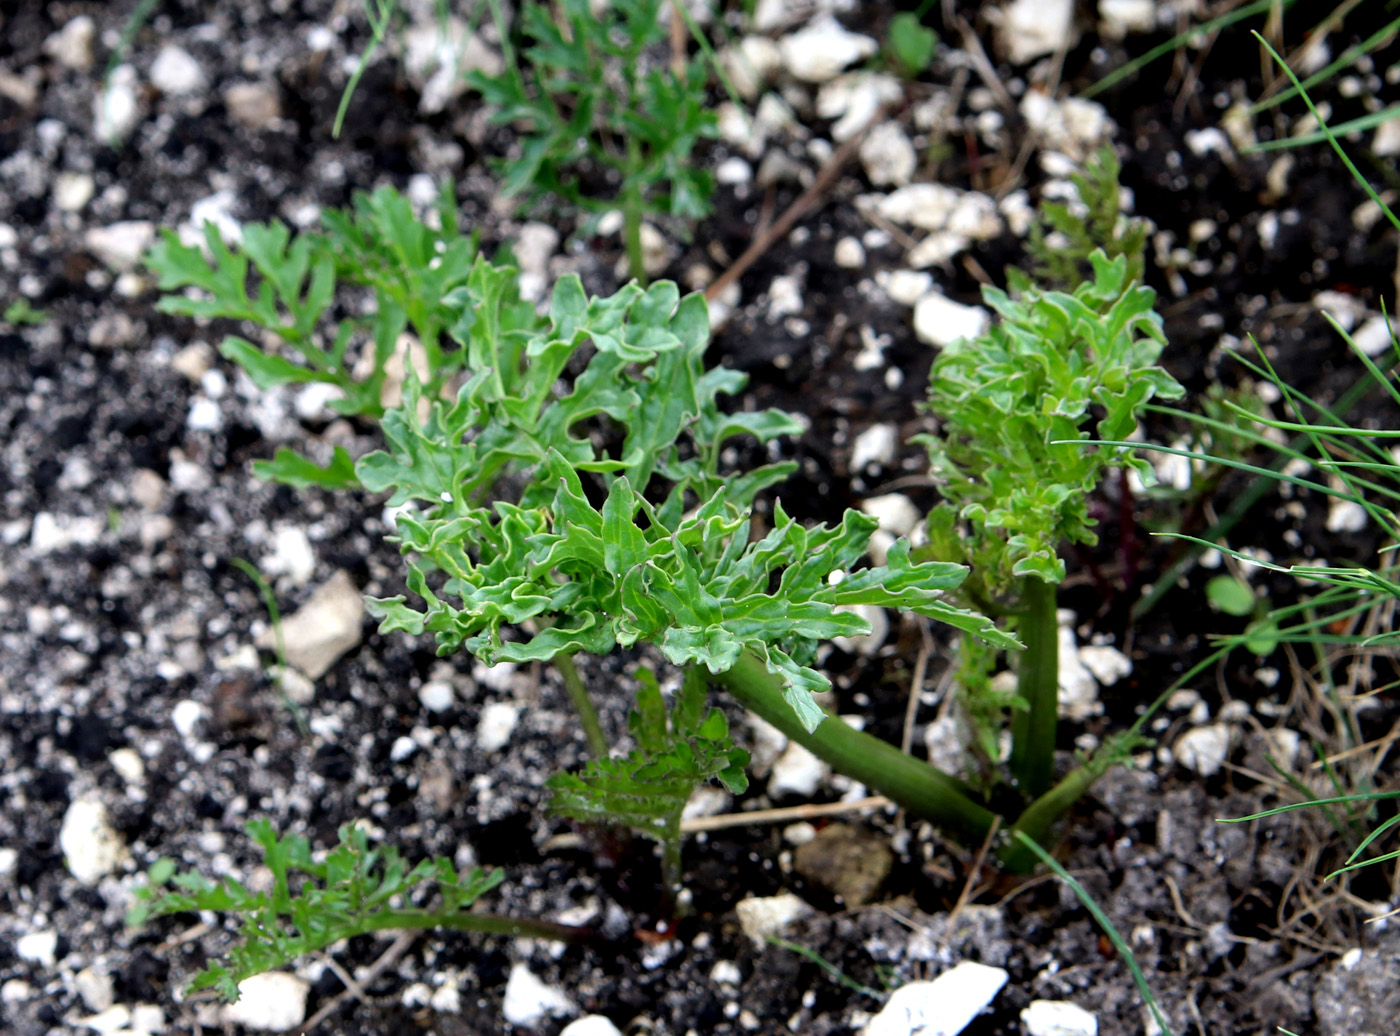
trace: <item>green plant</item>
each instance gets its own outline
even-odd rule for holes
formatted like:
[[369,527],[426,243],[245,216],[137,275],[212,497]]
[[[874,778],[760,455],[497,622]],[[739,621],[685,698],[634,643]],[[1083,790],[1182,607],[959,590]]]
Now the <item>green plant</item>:
[[[228,953],[228,963],[213,962],[191,981],[190,991],[212,988],[227,1001],[237,1000],[239,982],[354,936],[389,929],[452,929],[479,933],[579,941],[593,936],[590,930],[527,919],[515,919],[471,911],[474,902],[505,880],[502,871],[477,868],[459,873],[447,858],[433,858],[410,868],[393,846],[371,848],[364,828],[347,824],[339,829],[339,844],[317,862],[306,839],[298,835],[278,836],[269,822],[259,819],[248,823],[247,832],[261,849],[272,879],[270,888],[255,892],[230,876],[214,883],[195,872],[176,875],[174,862],[164,858],[150,868],[146,884],[136,889],[126,923],[134,928],[155,917],[205,910],[233,914],[241,919],[240,942]],[[403,900],[417,896],[436,886],[437,906],[404,906]]]
[[913,79],[927,70],[932,61],[939,38],[937,33],[923,25],[920,12],[901,11],[891,19],[885,50],[891,65],[905,78]]
[[1017,297],[986,287],[983,297],[1000,318],[984,336],[947,346],[933,364],[928,409],[939,418],[939,434],[920,437],[929,449],[932,473],[944,499],[929,516],[927,557],[970,566],[970,575],[952,597],[986,614],[1005,618],[1025,645],[1017,660],[1017,693],[1011,700],[990,693],[990,677],[997,653],[972,644],[960,656],[959,680],[962,704],[985,755],[994,760],[1005,708],[1013,707],[1011,770],[1023,794],[1033,800],[1051,787],[1057,714],[1058,636],[1054,587],[1066,577],[1059,551],[1064,544],[1091,545],[1097,541],[1087,504],[1106,468],[1128,464],[1147,482],[1154,477],[1151,466],[1120,447],[1084,449],[1090,422],[1103,439],[1122,439],[1135,428],[1138,412],[1151,398],[1178,399],[1184,390],[1156,361],[1165,344],[1151,289],[1129,280],[1127,257],[1111,260],[1101,250],[1090,255],[1094,278],[1071,293],[1024,287]]
[[1149,225],[1146,220],[1121,214],[1119,176],[1122,168],[1113,146],[1106,145],[1090,155],[1083,170],[1071,176],[1084,212],[1066,202],[1042,200],[1028,232],[1027,251],[1029,274],[1013,268],[1007,270],[1008,287],[1014,295],[1037,285],[1072,291],[1094,274],[1089,259],[1094,250],[1102,250],[1110,259],[1127,258],[1127,281],[1142,283],[1145,250]]
[[40,325],[47,319],[48,314],[42,310],[35,309],[27,298],[19,298],[7,305],[0,318],[0,323],[8,324],[17,327],[27,325]]
[[[630,275],[645,282],[642,241],[642,219],[649,214],[669,214],[684,223],[704,218],[710,211],[713,182],[709,174],[689,160],[699,139],[716,136],[716,117],[704,99],[704,61],[699,58],[677,72],[654,61],[649,51],[667,41],[661,13],[671,0],[614,0],[599,18],[587,0],[562,0],[552,8],[534,2],[521,5],[522,32],[532,43],[518,53],[507,44],[504,70],[496,77],[473,71],[468,80],[495,109],[493,120],[523,127],[519,153],[502,162],[505,195],[526,195],[533,201],[551,195],[594,213],[621,208]],[[497,0],[490,1],[503,41],[511,39]],[[600,186],[610,177],[615,179],[616,190]]]
[[[225,357],[239,364],[261,390],[294,384],[321,383],[335,386],[342,394],[327,405],[341,415],[376,418],[384,413],[384,393],[391,358],[409,352],[403,363],[412,366],[413,356],[402,335],[411,329],[422,351],[424,395],[437,396],[466,360],[449,327],[475,315],[465,311],[470,277],[488,265],[479,256],[476,238],[459,234],[454,185],[447,181],[436,204],[437,228],[415,218],[409,201],[391,187],[357,195],[351,212],[325,212],[326,232],[292,235],[281,222],[243,226],[241,245],[230,247],[213,224],[205,224],[203,248],[186,245],[168,229],[146,257],[162,291],[184,290],[180,295],[167,294],[158,305],[160,311],[209,319],[243,320],[277,336],[286,348],[274,351],[232,334],[218,347]],[[258,476],[300,487],[352,488],[359,486],[349,454],[339,446],[324,468],[285,446],[271,460],[254,465]],[[321,325],[335,304],[338,284],[373,288],[377,305],[368,316],[342,318],[331,331]],[[533,307],[520,301],[509,282],[493,312],[511,330],[535,325]],[[367,363],[356,363],[356,350],[361,350]]]

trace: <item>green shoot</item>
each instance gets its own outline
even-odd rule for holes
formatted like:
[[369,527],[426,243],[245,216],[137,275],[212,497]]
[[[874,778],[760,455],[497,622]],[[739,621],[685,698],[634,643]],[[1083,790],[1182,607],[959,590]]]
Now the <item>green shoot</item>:
[[914,79],[927,70],[932,61],[939,38],[936,32],[924,26],[919,15],[910,11],[901,11],[892,17],[885,49],[890,62],[898,73],[906,79]]

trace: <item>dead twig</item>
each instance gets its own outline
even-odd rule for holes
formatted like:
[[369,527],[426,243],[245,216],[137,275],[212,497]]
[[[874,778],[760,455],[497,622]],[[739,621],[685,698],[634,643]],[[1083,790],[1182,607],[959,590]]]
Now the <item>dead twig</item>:
[[346,985],[345,989],[320,1008],[305,1024],[300,1031],[304,1034],[310,1032],[334,1013],[352,995],[364,1000],[363,987],[370,984],[404,955],[417,940],[421,932],[405,932],[400,933],[374,963],[361,971],[352,981],[332,962],[333,969]]

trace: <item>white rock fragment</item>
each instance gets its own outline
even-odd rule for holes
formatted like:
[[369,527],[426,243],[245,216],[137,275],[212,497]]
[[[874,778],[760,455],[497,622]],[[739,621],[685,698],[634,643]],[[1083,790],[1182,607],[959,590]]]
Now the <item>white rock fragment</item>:
[[1068,1001],[1033,1000],[1029,1006],[1019,1013],[1027,1036],[1097,1036],[1098,1028],[1096,1015]]
[[498,75],[504,66],[501,56],[472,31],[461,18],[451,14],[443,23],[434,17],[411,26],[403,33],[405,71],[414,87],[420,91],[419,113],[435,114],[444,110],[449,103],[466,90],[466,74],[477,69],[489,76]]
[[198,432],[215,433],[222,431],[224,424],[222,410],[216,402],[203,396],[194,396],[191,401],[185,425],[189,430]]
[[881,271],[877,275],[877,280],[891,300],[901,305],[912,307],[933,288],[933,276],[925,272],[907,269],[896,269],[892,271]]
[[183,741],[190,742],[198,739],[202,727],[211,717],[210,710],[202,703],[189,699],[185,699],[176,703],[171,712],[171,722]]
[[223,98],[230,117],[245,128],[255,132],[267,129],[282,116],[279,92],[274,84],[263,82],[239,82],[231,85],[224,91]]
[[989,8],[989,13],[996,12],[1001,46],[1009,61],[1015,64],[1025,64],[1038,57],[1067,49],[1073,42],[1075,0],[1015,0],[1000,10],[994,7]]
[[1080,663],[1091,672],[1098,683],[1104,686],[1110,686],[1122,678],[1132,673],[1133,667],[1131,660],[1119,650],[1107,645],[1087,645],[1078,649],[1078,655]]
[[137,88],[137,72],[130,64],[122,64],[111,72],[104,87],[97,95],[94,101],[93,134],[98,141],[112,147],[119,147],[130,135],[141,120],[141,108]]
[[764,86],[782,64],[782,56],[778,45],[766,36],[751,35],[745,37],[736,45],[725,47],[718,55],[720,66],[724,70],[736,92],[746,101],[751,102],[757,99]]
[[913,322],[917,338],[929,344],[942,347],[960,339],[974,339],[985,333],[990,325],[990,313],[981,307],[961,304],[934,292],[923,297],[915,307]]
[[168,96],[184,96],[202,93],[207,88],[207,80],[200,64],[185,50],[174,44],[166,44],[157,55],[150,69],[151,84]]
[[548,261],[558,248],[560,237],[558,231],[548,224],[536,221],[523,224],[515,235],[514,254],[519,273],[520,294],[525,300],[537,302],[545,296],[548,285]]
[[55,59],[61,66],[74,71],[85,71],[91,68],[94,60],[93,47],[96,36],[96,26],[92,18],[86,15],[80,15],[67,21],[60,29],[45,40],[43,47],[44,52]]
[[922,516],[919,509],[910,498],[903,494],[893,493],[868,498],[860,504],[860,510],[878,521],[880,529],[890,532],[897,536],[908,535],[919,523]]
[[882,106],[896,104],[903,96],[903,88],[898,79],[888,74],[863,71],[857,71],[839,77],[823,85],[818,92],[815,106],[818,117],[835,121],[831,129],[831,138],[838,143],[844,142],[868,124]]
[[832,638],[832,643],[843,651],[867,657],[875,655],[888,637],[889,633],[889,623],[883,607],[863,604],[851,606],[838,606],[837,611],[847,611],[858,615],[870,625],[870,632],[853,637],[837,636]]
[[907,252],[905,261],[909,267],[916,269],[924,269],[931,266],[950,267],[953,258],[970,247],[972,242],[966,236],[945,231],[937,231],[929,235]]
[[572,1022],[560,1032],[560,1036],[623,1036],[620,1030],[606,1016],[598,1015],[588,1015]]
[[1367,512],[1359,502],[1335,497],[1329,497],[1328,512],[1326,523],[1328,531],[1336,533],[1355,533],[1365,528],[1369,519]]
[[[831,767],[808,750],[795,742],[790,742],[782,754],[773,764],[767,786],[768,795],[774,799],[787,795],[795,795],[806,798],[811,797],[831,775]],[[832,718],[823,722],[833,722]]]
[[64,212],[79,212],[88,204],[95,192],[95,183],[92,177],[84,173],[62,172],[55,178],[53,196],[55,207]]
[[1373,139],[1372,150],[1377,156],[1388,157],[1400,154],[1400,120],[1392,118],[1381,123],[1377,128]]
[[287,1032],[299,1028],[305,1020],[307,999],[310,987],[306,981],[292,974],[273,971],[251,977],[238,984],[239,998],[236,1003],[224,1006],[220,1012],[220,1020],[225,1024],[239,1024],[251,1029],[270,1032]]
[[495,753],[506,746],[517,725],[522,705],[512,702],[490,702],[483,707],[476,731],[477,747],[484,752]]
[[747,897],[736,904],[735,911],[743,932],[751,938],[757,948],[762,949],[767,945],[767,937],[778,933],[790,923],[810,913],[812,909],[801,899],[792,893],[784,893],[771,897]]
[[[283,638],[288,662],[313,681],[323,676],[341,656],[359,644],[365,611],[363,600],[348,572],[338,571],[319,587],[301,608],[283,621]],[[270,650],[277,646],[275,632],[268,628],[256,639],[257,646]]]
[[1045,147],[1064,154],[1076,163],[1082,163],[1095,148],[1107,141],[1113,130],[1113,123],[1102,106],[1093,101],[1070,97],[1059,101],[1037,90],[1028,90],[1020,105],[1021,114],[1032,131]]
[[776,321],[786,316],[797,315],[802,312],[804,303],[801,288],[801,279],[794,275],[781,275],[773,277],[767,292],[768,298],[767,316],[770,321]]
[[1212,154],[1227,156],[1231,154],[1230,142],[1226,134],[1216,127],[1209,127],[1203,129],[1187,131],[1184,136],[1184,140],[1188,149],[1196,156],[1202,157]]
[[967,764],[968,732],[954,715],[935,718],[925,729],[924,740],[929,762],[949,774],[960,774],[965,772]]
[[39,512],[34,518],[30,532],[30,548],[35,555],[40,556],[75,546],[88,547],[98,543],[105,529],[105,523],[101,518],[63,515],[55,515],[49,512]]
[[1058,711],[1060,716],[1078,723],[1102,713],[1103,707],[1098,698],[1098,686],[1092,674],[1080,661],[1073,627],[1061,624],[1058,631]]
[[943,229],[957,206],[962,192],[941,184],[919,183],[902,187],[884,196],[863,196],[857,199],[858,206],[874,203],[875,212],[886,220],[930,231]]
[[225,189],[195,201],[191,206],[188,222],[180,228],[181,238],[188,245],[206,247],[204,226],[206,222],[213,224],[226,244],[234,245],[242,242],[242,225],[234,216],[233,211],[237,204],[237,197],[233,191]]
[[957,1036],[997,995],[1010,977],[1005,970],[965,960],[930,982],[913,982],[900,987],[890,997],[885,1006],[864,1028],[864,1036]]
[[138,752],[128,746],[114,750],[109,754],[108,759],[114,770],[123,780],[128,785],[138,786],[144,782],[146,774],[144,761]]
[[1376,357],[1392,349],[1394,340],[1394,326],[1381,315],[1374,315],[1366,320],[1352,335],[1353,344],[1367,356]]
[[834,249],[834,260],[837,266],[846,269],[861,269],[866,263],[866,252],[858,239],[848,236],[840,239]]
[[93,1012],[100,1012],[111,1008],[115,1001],[114,985],[110,975],[93,967],[87,967],[78,972],[74,977],[74,986],[85,1006]]
[[1099,0],[1098,7],[1100,22],[1100,33],[1112,39],[1121,39],[1131,33],[1151,32],[1155,28],[1158,4],[1157,0]]
[[1218,723],[1191,728],[1178,738],[1173,749],[1173,756],[1180,765],[1205,777],[1211,776],[1221,769],[1228,757],[1236,736],[1236,730],[1229,725]]
[[512,1025],[533,1027],[549,1016],[565,1016],[576,1013],[577,1009],[573,1002],[561,991],[544,983],[523,964],[517,963],[512,968],[507,984],[502,1007],[503,1017]]
[[442,713],[453,707],[455,700],[454,690],[450,683],[440,680],[431,680],[423,683],[418,692],[418,698],[423,707],[432,713]]
[[1001,234],[1002,227],[995,200],[989,196],[975,191],[968,191],[961,194],[948,218],[945,228],[948,232],[964,236],[977,241],[988,240]]
[[834,78],[852,63],[870,57],[879,50],[878,42],[873,38],[849,32],[830,15],[817,18],[806,27],[779,40],[778,45],[780,56],[789,74],[800,80],[816,83],[825,82]]
[[118,870],[128,857],[122,835],[112,827],[106,807],[101,801],[91,798],[80,798],[72,803],[65,813],[60,830],[59,841],[69,872],[83,884],[94,885],[104,877]]
[[858,435],[852,445],[850,468],[852,473],[859,474],[871,465],[889,467],[895,459],[898,435],[896,426],[891,423],[880,423],[872,426]]
[[917,165],[917,154],[911,141],[898,122],[888,121],[873,127],[860,144],[859,156],[869,181],[876,186],[888,185],[903,186],[909,184]]
[[105,227],[95,227],[87,231],[84,240],[86,249],[113,271],[122,271],[134,268],[155,241],[156,229],[154,222],[141,220],[118,222]]
[[16,954],[23,960],[41,964],[51,969],[55,964],[58,935],[55,930],[42,930],[23,935],[14,944]]
[[752,182],[754,176],[752,166],[742,157],[735,155],[726,159],[715,168],[715,182],[721,185],[736,186]]
[[298,587],[306,585],[314,575],[316,563],[316,553],[305,530],[297,526],[279,525],[274,529],[271,553],[261,559],[259,567],[267,576],[275,577],[284,576],[290,585]]

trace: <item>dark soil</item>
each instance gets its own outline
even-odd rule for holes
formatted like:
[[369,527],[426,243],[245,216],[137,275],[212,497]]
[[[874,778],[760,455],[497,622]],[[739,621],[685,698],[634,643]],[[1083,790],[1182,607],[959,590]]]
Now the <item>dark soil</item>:
[[[110,976],[115,1004],[159,1004],[170,1034],[219,1026],[210,1004],[181,997],[180,984],[227,943],[220,927],[186,940],[193,917],[128,931],[121,922],[136,876],[162,855],[208,874],[249,874],[259,861],[241,827],[255,815],[327,845],[340,825],[365,816],[412,859],[434,853],[507,871],[492,911],[600,923],[611,940],[573,948],[431,933],[320,1026],[320,1033],[500,1033],[504,987],[516,962],[629,1033],[858,1033],[880,1004],[785,947],[756,947],[734,918],[739,900],[795,890],[815,908],[782,934],[876,992],[973,960],[1006,968],[1011,981],[967,1034],[1018,1034],[1031,999],[1071,1000],[1096,1013],[1102,1036],[1142,1033],[1147,1015],[1126,967],[1078,901],[1056,881],[996,874],[917,819],[880,814],[862,820],[896,856],[878,902],[850,910],[795,871],[781,825],[730,828],[691,839],[684,856],[693,908],[670,943],[638,938],[658,920],[658,867],[648,844],[598,847],[542,811],[547,776],[583,762],[587,747],[552,670],[485,671],[466,657],[438,660],[429,641],[373,631],[316,684],[304,735],[263,672],[231,665],[268,623],[260,596],[232,559],[267,559],[282,529],[305,532],[315,570],[277,582],[285,613],[339,569],[365,594],[387,596],[403,586],[379,500],[279,488],[254,480],[249,466],[289,439],[372,447],[369,428],[297,419],[290,394],[261,398],[214,354],[224,390],[188,376],[191,342],[216,345],[225,330],[159,314],[152,280],[114,276],[85,244],[88,230],[137,219],[176,227],[197,201],[228,190],[235,219],[302,221],[308,206],[345,206],[357,190],[455,176],[463,221],[490,250],[513,239],[521,222],[498,200],[489,162],[512,144],[506,130],[486,131],[470,94],[426,118],[396,56],[383,51],[362,78],[339,140],[330,137],[346,61],[367,43],[359,6],[322,0],[164,0],[130,43],[143,114],[124,147],[107,147],[93,134],[93,97],[135,2],[0,3],[0,234],[0,300],[27,297],[44,322],[0,329],[0,846],[13,862],[0,870],[0,1033],[62,1032],[98,1010],[78,993],[84,968]],[[1270,774],[1268,729],[1287,723],[1311,738],[1312,694],[1282,651],[1266,661],[1238,654],[1192,683],[1214,718],[1229,700],[1247,705],[1229,767],[1208,778],[1176,765],[1169,748],[1201,718],[1167,710],[1132,767],[1109,772],[1061,830],[1056,852],[1127,939],[1176,1033],[1389,1033],[1400,1014],[1400,941],[1395,924],[1361,922],[1398,902],[1386,874],[1365,871],[1342,897],[1317,880],[1347,852],[1320,815],[1296,812],[1241,826],[1215,823],[1285,802]],[[1235,30],[1102,94],[1136,210],[1159,230],[1148,272],[1171,343],[1163,361],[1193,394],[1243,378],[1223,336],[1258,341],[1282,375],[1327,404],[1363,373],[1311,300],[1327,288],[1376,311],[1393,300],[1396,235],[1384,221],[1360,229],[1352,215],[1367,198],[1325,146],[1276,155],[1196,154],[1186,140],[1263,87],[1255,42]],[[742,304],[715,337],[709,358],[750,374],[743,406],[780,406],[807,416],[811,432],[781,449],[802,468],[779,492],[789,513],[827,522],[876,493],[903,491],[922,509],[936,501],[920,447],[905,444],[932,421],[918,410],[934,353],[875,277],[904,263],[900,242],[868,243],[863,270],[838,266],[835,242],[871,230],[853,200],[872,186],[852,162],[821,206],[742,277]],[[1166,525],[1197,535],[1247,484],[1232,476],[1212,499],[1139,499],[1131,521],[1106,491],[1101,549],[1072,562],[1060,606],[1074,610],[1080,641],[1113,643],[1133,658],[1134,675],[1102,690],[1103,716],[1061,726],[1063,755],[1121,729],[1238,622],[1209,611],[1198,567],[1138,623],[1129,609],[1181,551],[1145,533]],[[1016,110],[996,140],[976,137],[962,55],[945,45],[927,75],[909,84],[898,118],[958,80],[967,127],[915,179],[994,191],[1018,170],[1033,199],[1046,178]],[[839,707],[897,743],[921,634],[892,615],[894,630],[875,656],[830,654]],[[1231,534],[1232,546],[1264,549],[1277,560],[1374,560],[1376,534],[1327,532],[1325,503],[1269,496]],[[669,276],[743,252],[763,211],[780,214],[801,188],[720,187],[714,213],[677,252]],[[66,869],[58,831],[71,802],[94,795],[105,803],[131,857],[116,874],[85,886]],[[1059,91],[1073,93],[1169,36],[1164,31],[1103,40],[1083,4],[1085,33],[1064,58]],[[944,293],[967,304],[1024,251],[1009,231],[932,273]],[[566,243],[549,272],[577,270],[594,293],[617,288],[618,240],[577,237],[573,215],[554,216]],[[197,59],[208,86],[185,99],[146,86],[155,55],[172,42]],[[585,664],[610,734],[625,728],[629,657]],[[282,117],[256,129],[231,117],[224,91],[240,80],[271,86]],[[90,68],[65,68],[44,44],[79,14],[97,24]],[[1386,90],[1393,44],[1351,97],[1332,83],[1319,91],[1339,122]],[[501,701],[526,704],[505,749],[486,754],[475,743],[483,707]],[[899,448],[888,464],[851,471],[852,443],[878,423],[895,424]],[[777,275],[799,276],[802,312],[773,320],[766,293]],[[319,960],[306,967],[311,1014],[344,988]],[[850,28],[884,39],[891,8],[871,3],[841,17]],[[57,205],[59,174],[90,176],[94,196],[74,213]],[[413,983],[459,988],[457,1009],[440,1011],[404,996]],[[348,971],[373,962],[389,943],[361,938],[332,952]],[[1364,713],[1363,738],[1382,738],[1397,720],[1393,696]],[[59,934],[52,964],[20,956],[19,939],[44,930]],[[1375,182],[1395,181],[1393,160],[1368,154],[1369,135],[1352,147]],[[1296,101],[1256,123],[1262,138],[1292,128],[1303,111]],[[418,694],[428,680],[453,684],[455,705],[429,713]],[[1183,264],[1166,263],[1203,218],[1218,226]],[[1387,428],[1394,418],[1377,392],[1351,415]],[[1369,33],[1365,11],[1331,39],[1332,54]],[[219,428],[190,427],[193,400],[216,402]],[[119,749],[135,750],[145,773],[130,780],[111,761]],[[736,810],[772,806],[762,772]],[[955,5],[992,49],[981,4]],[[1259,578],[1277,604],[1297,597],[1291,580]],[[1154,416],[1146,432],[1165,443],[1185,428]],[[1029,71],[1001,63],[996,72],[1019,95]],[[856,362],[869,339],[886,341],[879,367]],[[192,702],[202,718],[186,737],[173,722]],[[330,27],[330,50],[312,52],[307,33]],[[719,962],[738,965],[738,984],[713,979]],[[828,781],[813,800],[834,801],[850,788]],[[1311,24],[1296,19],[1282,39],[1295,47]],[[798,140],[770,143],[815,166]],[[404,736],[421,745],[405,759],[390,753]],[[809,113],[798,113],[816,137],[831,130]],[[730,152],[717,142],[702,157],[717,166]]]

